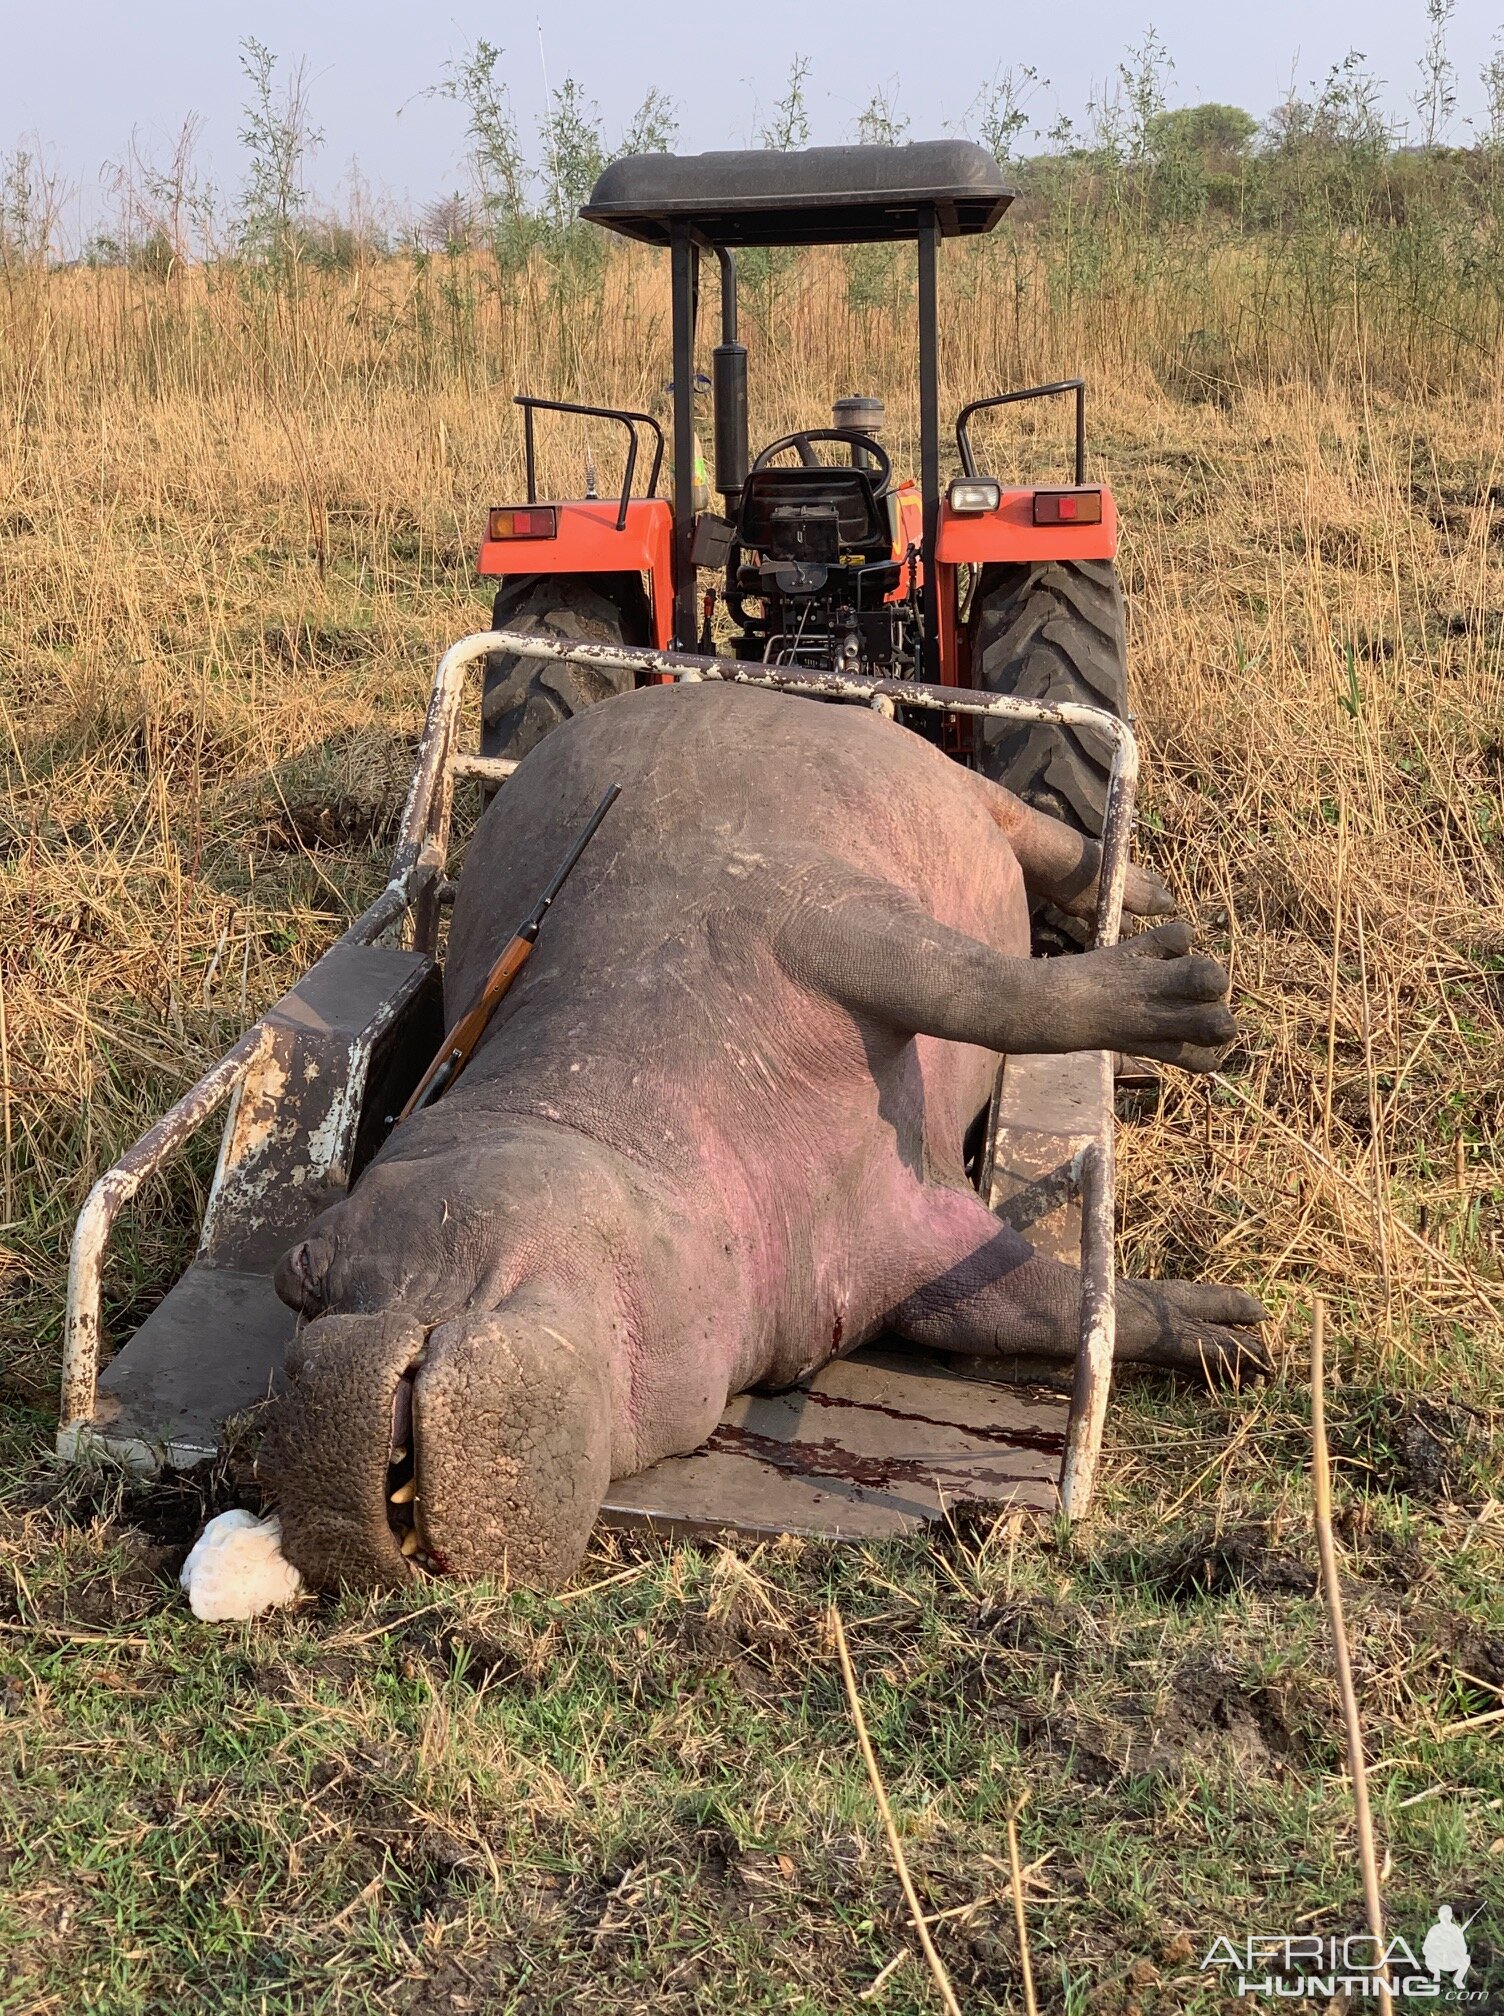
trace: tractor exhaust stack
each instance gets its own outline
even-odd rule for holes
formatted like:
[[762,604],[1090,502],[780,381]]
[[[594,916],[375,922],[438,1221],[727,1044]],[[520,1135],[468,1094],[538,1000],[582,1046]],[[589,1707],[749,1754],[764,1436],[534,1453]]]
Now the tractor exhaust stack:
[[749,469],[748,352],[738,339],[737,283],[734,256],[725,246],[716,247],[721,276],[721,341],[712,354],[714,416],[715,488],[722,494],[726,519],[735,521]]

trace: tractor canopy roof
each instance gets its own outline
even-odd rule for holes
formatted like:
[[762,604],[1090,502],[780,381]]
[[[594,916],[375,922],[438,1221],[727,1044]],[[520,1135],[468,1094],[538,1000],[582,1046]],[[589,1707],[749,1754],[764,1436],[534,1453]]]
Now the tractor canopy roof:
[[693,236],[708,245],[751,246],[913,240],[930,212],[945,237],[991,231],[1014,198],[994,157],[979,145],[958,139],[892,145],[847,145],[792,151],[717,151],[688,156],[649,154],[624,157],[603,170],[580,216],[643,242],[666,246],[674,226],[687,224]]

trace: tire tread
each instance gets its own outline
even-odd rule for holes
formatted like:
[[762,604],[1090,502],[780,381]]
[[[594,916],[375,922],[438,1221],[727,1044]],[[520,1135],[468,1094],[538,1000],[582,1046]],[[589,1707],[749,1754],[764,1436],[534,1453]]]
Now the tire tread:
[[[1092,560],[988,567],[979,582],[970,620],[973,683],[986,691],[1045,703],[1072,702],[1101,707],[1126,719],[1128,707],[1123,601],[1112,563]],[[983,772],[1033,805],[1099,838],[1104,817],[1111,751],[1104,739],[1084,729],[984,721],[978,760]]]
[[[487,661],[483,692],[481,744],[482,754],[520,760],[551,730],[598,701],[631,689],[635,681],[632,672],[569,664],[517,653],[495,652]],[[619,602],[577,577],[544,577],[500,589],[493,610],[492,628],[544,633],[581,642],[636,642]]]

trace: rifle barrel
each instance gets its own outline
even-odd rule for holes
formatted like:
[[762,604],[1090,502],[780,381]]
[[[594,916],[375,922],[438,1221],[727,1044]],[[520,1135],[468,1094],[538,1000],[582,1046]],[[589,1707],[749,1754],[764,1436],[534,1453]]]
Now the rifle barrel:
[[550,906],[558,895],[620,792],[621,786],[613,783],[606,792],[527,919],[522,929],[534,936]]

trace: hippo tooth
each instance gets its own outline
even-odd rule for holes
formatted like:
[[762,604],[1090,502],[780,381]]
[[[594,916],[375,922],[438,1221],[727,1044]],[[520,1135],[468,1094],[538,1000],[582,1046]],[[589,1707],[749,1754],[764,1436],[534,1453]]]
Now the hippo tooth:
[[393,1448],[407,1445],[411,1435],[412,1403],[412,1383],[410,1377],[404,1377],[398,1384],[393,1398],[390,1441]]
[[388,1460],[390,1466],[397,1466],[406,1459],[408,1452],[406,1446],[391,1448]]
[[407,1505],[415,1500],[417,1488],[415,1478],[410,1478],[390,1493],[389,1502],[394,1505]]
[[403,1536],[401,1543],[401,1551],[404,1557],[410,1558],[416,1554],[419,1548],[419,1539],[416,1528],[411,1528]]

